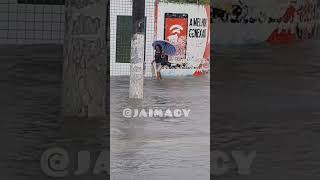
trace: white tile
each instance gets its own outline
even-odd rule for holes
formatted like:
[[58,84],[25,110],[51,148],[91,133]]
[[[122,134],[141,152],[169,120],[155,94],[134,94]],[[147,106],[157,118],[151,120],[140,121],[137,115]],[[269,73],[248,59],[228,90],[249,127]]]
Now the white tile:
[[26,15],[28,15],[23,12],[20,12],[18,15],[17,20],[20,21],[25,21],[26,19]]
[[9,39],[15,39],[17,35],[16,36],[16,31],[9,31],[8,34],[7,34]]
[[[46,14],[44,14],[44,19],[46,22],[50,22],[53,16],[51,15],[53,14],[48,13]],[[58,16],[55,17],[59,17],[60,20],[60,17]]]
[[5,30],[0,30],[0,37],[2,42],[3,40],[4,39],[7,37],[7,31]]
[[43,11],[44,6],[42,5],[35,5],[35,12],[38,13],[42,13]]
[[40,38],[40,40],[43,39],[43,32],[41,31],[36,31],[35,34],[35,39],[39,40]]
[[8,19],[8,13],[0,13],[0,21],[7,21]]
[[36,23],[35,24],[35,28],[33,29],[38,30],[40,30],[38,31],[43,30],[43,23],[42,22],[38,22]]
[[16,4],[18,2],[15,0],[9,0],[7,1],[11,4]]
[[43,15],[39,13],[35,14],[35,21],[43,21]]
[[25,22],[18,22],[17,25],[17,29],[21,30],[25,30]]
[[45,31],[44,34],[44,39],[51,39],[51,33],[49,31]]
[[13,4],[15,5],[10,4],[9,7],[9,12],[12,13],[14,12],[15,14],[17,11],[17,5]]
[[51,5],[52,11],[52,12],[56,13],[60,13],[61,11],[61,5]]
[[34,32],[32,31],[26,31],[27,33],[26,34],[26,38],[29,39],[33,39],[34,37]]
[[34,14],[32,13],[27,13],[26,15],[27,19],[26,17],[27,21],[34,21]]
[[46,20],[49,19],[51,20],[52,18],[52,21],[56,22],[60,22],[61,19],[64,19],[64,17],[60,17],[60,15],[55,15],[57,14],[53,15],[51,18],[51,15],[47,17],[45,17]]
[[3,30],[8,29],[8,23],[6,22],[0,22],[0,30]]
[[34,11],[34,6],[30,5],[26,5],[26,12],[31,13],[35,12]]
[[17,13],[10,13],[9,16],[9,21],[16,21],[17,19]]
[[26,25],[26,30],[34,30],[34,26],[33,22],[27,22]]
[[0,4],[0,12],[8,12],[8,5],[6,4]]
[[[47,42],[56,43],[62,43],[63,41],[64,24],[56,23],[61,21],[64,22],[64,6],[57,6],[49,5],[51,6],[37,5],[38,6],[30,5],[21,5],[17,6],[11,6],[10,11],[20,12],[16,16],[9,19],[14,20],[19,20],[23,22],[19,23],[16,23],[16,28],[23,30],[25,30],[25,24],[28,30],[34,30],[34,12],[39,13],[35,15],[36,21],[45,21],[44,28],[47,31],[42,31],[43,24],[41,23],[36,24],[35,29],[40,31],[35,33],[33,31],[29,31],[26,33],[23,31],[14,32],[10,32],[10,36],[17,36],[20,40],[14,42],[23,43],[43,43]],[[115,63],[116,49],[116,19],[117,15],[132,15],[132,0],[111,0],[110,35],[110,58],[109,60],[111,65],[110,70],[111,74],[124,75],[129,75],[130,68],[129,64],[119,63]],[[147,64],[146,75],[150,74],[150,65],[148,64],[153,58],[153,51],[152,47],[150,47],[153,40],[153,30],[154,26],[153,21],[154,15],[153,10],[154,12],[154,0],[146,0],[146,9],[145,13],[147,17],[146,48],[146,60]],[[7,36],[7,33],[4,31],[0,31],[0,36]],[[7,16],[1,14],[0,19],[7,20]],[[58,13],[62,11],[61,19],[59,13],[51,16],[51,12]],[[6,10],[7,6],[2,6],[0,9]],[[29,40],[24,40],[24,36],[32,39]],[[0,27],[5,27],[7,24],[0,24]],[[25,19],[30,22],[24,23]],[[46,13],[42,19],[44,9],[45,14]],[[55,24],[51,24],[52,21],[56,22]],[[51,35],[51,25],[53,31]],[[31,12],[26,14],[24,11]],[[12,29],[15,25],[11,25]],[[50,40],[53,39],[58,39],[56,40]],[[41,40],[34,40],[39,39]]]
[[44,24],[44,30],[51,30],[51,26],[52,24],[47,22],[45,23]]
[[52,30],[55,31],[60,31],[61,30],[61,26],[60,23],[52,23]]
[[17,38],[20,39],[25,39],[26,34],[25,31],[18,31],[17,34]]
[[44,5],[44,11],[47,13],[51,13],[52,11],[52,7],[50,5],[46,5],[45,7]]
[[9,29],[12,30],[16,30],[17,28],[17,22],[10,22],[9,25]]

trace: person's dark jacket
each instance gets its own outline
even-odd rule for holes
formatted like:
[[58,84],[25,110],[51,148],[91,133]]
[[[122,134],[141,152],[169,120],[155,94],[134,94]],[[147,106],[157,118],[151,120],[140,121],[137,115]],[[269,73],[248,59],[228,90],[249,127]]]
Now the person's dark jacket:
[[157,63],[161,63],[162,61],[162,56],[163,56],[161,52],[157,52],[156,50],[155,55],[155,62]]

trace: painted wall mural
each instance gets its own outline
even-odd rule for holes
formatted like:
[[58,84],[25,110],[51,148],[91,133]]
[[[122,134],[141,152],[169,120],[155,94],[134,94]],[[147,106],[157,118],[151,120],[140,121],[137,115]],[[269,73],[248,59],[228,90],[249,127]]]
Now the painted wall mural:
[[318,25],[318,14],[317,1],[313,0],[302,0],[288,1],[288,3],[280,3],[274,0],[269,2],[269,4],[262,4],[258,1],[232,0],[216,0],[211,7],[211,23],[216,27],[212,29],[213,39],[213,44],[239,44],[258,43],[266,41],[270,43],[286,43],[313,38],[316,34],[316,30]]
[[178,63],[186,59],[187,38],[188,24],[188,15],[186,14],[169,13],[165,13],[164,32],[164,39],[171,42],[174,44],[177,50],[176,54],[174,56],[170,56],[169,59],[171,62],[175,61]]
[[155,23],[155,39],[160,40],[166,40],[174,44],[177,50],[176,55],[169,57],[169,61],[176,67],[166,68],[161,70],[162,76],[184,76],[189,75],[198,76],[208,72],[209,71],[210,51],[210,5],[182,4],[160,2],[156,4]]

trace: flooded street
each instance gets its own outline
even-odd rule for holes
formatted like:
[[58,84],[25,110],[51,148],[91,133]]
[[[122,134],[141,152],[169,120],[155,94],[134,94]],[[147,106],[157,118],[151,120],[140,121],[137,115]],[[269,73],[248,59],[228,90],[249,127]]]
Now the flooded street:
[[213,147],[228,154],[235,150],[240,150],[249,152],[256,151],[256,156],[251,167],[250,175],[239,176],[237,172],[237,165],[233,162],[229,162],[229,170],[225,173],[214,178],[221,180],[241,179],[246,180],[256,180],[285,179],[297,180],[304,179],[319,179],[320,175],[320,146],[318,142],[320,133],[320,85],[319,81],[320,75],[320,44],[316,41],[306,41],[306,42],[288,45],[274,46],[263,45],[240,47],[215,47],[215,66],[213,78],[213,91],[214,101],[210,104],[214,107],[211,134]]
[[[2,46],[0,58],[1,77],[1,110],[2,118],[0,128],[1,147],[0,152],[0,175],[6,179],[24,180],[35,179],[51,179],[43,171],[43,167],[40,163],[40,159],[45,151],[53,147],[60,147],[65,149],[69,154],[70,163],[68,167],[68,175],[57,179],[65,180],[78,179],[107,179],[105,174],[93,175],[92,171],[95,161],[91,162],[89,172],[79,175],[75,175],[78,165],[77,153],[83,150],[92,152],[93,160],[97,158],[99,151],[108,149],[109,139],[107,119],[70,119],[60,118],[62,59],[62,51],[61,46]],[[202,179],[209,179],[209,110],[209,77],[184,79],[175,79],[159,81],[154,81],[149,79],[145,80],[145,98],[143,103],[128,103],[128,77],[112,77],[111,82],[111,166],[112,172],[111,179],[135,179],[140,180],[153,178],[151,179],[194,179],[198,176]],[[154,118],[128,119],[122,116],[123,108],[140,107],[150,108],[154,107],[170,109],[178,108],[183,109],[190,109],[190,115],[186,118]]]
[[[78,163],[77,153],[80,151],[89,151],[95,159],[98,153],[108,148],[108,124],[107,119],[75,119],[61,118],[60,113],[62,62],[62,50],[61,46],[48,45],[41,45],[37,46],[0,46],[0,83],[1,91],[0,95],[1,101],[0,142],[1,142],[0,155],[0,171],[1,179],[27,180],[40,179],[55,179],[45,173],[46,161],[42,165],[40,160],[45,151],[58,147],[67,151],[68,156],[61,156],[69,159],[71,163],[52,166],[50,170],[54,173],[67,171],[67,175],[57,178],[63,180],[85,180],[93,178],[99,180],[106,180],[106,174],[101,173],[97,175],[92,175],[92,169],[80,175],[74,175],[77,169]],[[95,161],[91,160],[90,164],[95,166]]]
[[[291,45],[271,46],[264,45],[235,47],[215,47],[213,54],[215,65],[212,76],[212,91],[213,100],[210,105],[210,86],[209,77],[176,79],[165,79],[161,81],[145,80],[145,98],[142,102],[128,101],[129,77],[112,77],[110,82],[111,92],[111,107],[110,138],[108,132],[109,125],[106,119],[60,119],[61,68],[62,48],[58,46],[21,47],[11,46],[1,47],[0,62],[1,111],[2,117],[0,124],[0,139],[2,144],[0,150],[0,173],[4,179],[25,180],[48,178],[41,169],[40,159],[44,151],[53,147],[63,147],[71,153],[86,150],[94,153],[108,148],[109,138],[111,147],[111,180],[161,180],[194,179],[205,180],[209,179],[209,144],[211,134],[211,146],[230,155],[233,150],[256,151],[256,157],[252,163],[250,175],[237,175],[237,165],[231,161],[225,174],[213,177],[220,180],[229,180],[233,179],[254,180],[286,179],[299,180],[304,178],[319,179],[320,175],[319,133],[320,125],[320,84],[318,83],[320,75],[320,46],[316,40]],[[139,117],[128,119],[122,115],[125,108],[138,109],[190,109],[190,116],[176,118],[164,117]],[[74,175],[77,167],[73,165],[69,169],[69,175],[60,179],[96,179],[105,179],[106,175],[94,176],[90,172],[83,175]],[[211,105],[213,109],[210,122],[209,109]],[[71,161],[77,160],[70,156]]]
[[[128,102],[128,97],[129,77],[121,77],[111,78],[111,165],[111,179],[114,180],[172,180],[181,179],[192,180],[196,179],[207,180],[211,177],[209,175],[210,158],[210,122],[209,118],[210,108],[210,87],[209,76],[197,78],[165,79],[161,81],[155,81],[151,79],[145,80],[145,85],[144,98],[143,102]],[[154,117],[150,118],[140,117],[129,119],[123,117],[122,112],[124,108],[163,109],[190,109],[190,116],[178,118],[172,117]]]

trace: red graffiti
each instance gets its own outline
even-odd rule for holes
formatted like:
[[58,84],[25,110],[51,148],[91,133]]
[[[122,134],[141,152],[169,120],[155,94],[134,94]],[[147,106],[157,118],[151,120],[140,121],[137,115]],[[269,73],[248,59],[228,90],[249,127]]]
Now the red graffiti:
[[273,31],[267,40],[268,43],[274,44],[285,43],[289,43],[293,41],[308,39],[312,38],[314,33],[313,30],[315,28],[313,23],[312,22],[315,18],[315,10],[316,12],[315,4],[308,0],[304,0],[302,5],[297,5],[296,2],[291,2],[282,17],[282,21],[281,23],[286,25],[286,28],[280,27],[279,27]]

